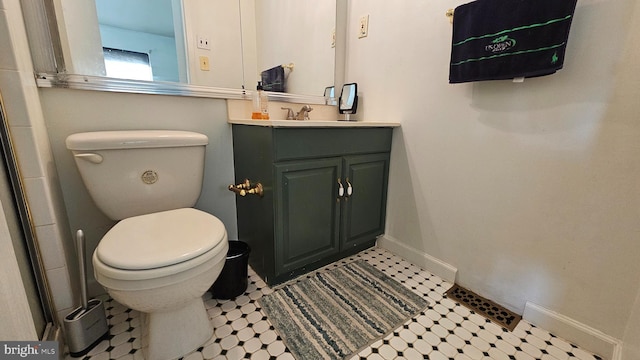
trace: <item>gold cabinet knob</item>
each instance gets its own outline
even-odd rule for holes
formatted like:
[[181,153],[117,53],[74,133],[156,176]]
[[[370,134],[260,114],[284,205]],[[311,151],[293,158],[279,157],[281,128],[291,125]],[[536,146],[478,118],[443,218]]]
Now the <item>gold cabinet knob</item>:
[[263,185],[259,182],[252,186],[249,179],[245,179],[244,182],[236,185],[232,184],[228,186],[229,190],[243,197],[249,194],[254,194],[260,197],[264,197],[264,190]]

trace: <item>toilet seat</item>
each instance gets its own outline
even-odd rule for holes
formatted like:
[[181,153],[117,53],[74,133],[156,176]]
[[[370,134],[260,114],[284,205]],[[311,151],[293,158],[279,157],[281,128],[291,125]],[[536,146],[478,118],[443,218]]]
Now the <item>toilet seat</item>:
[[190,208],[183,208],[161,212],[143,215],[125,219],[115,225],[101,240],[96,250],[96,254],[99,260],[110,267],[125,270],[143,270],[154,269],[173,265],[193,259],[207,252],[213,248],[223,239],[225,232],[224,226],[220,220],[209,214],[202,211]]

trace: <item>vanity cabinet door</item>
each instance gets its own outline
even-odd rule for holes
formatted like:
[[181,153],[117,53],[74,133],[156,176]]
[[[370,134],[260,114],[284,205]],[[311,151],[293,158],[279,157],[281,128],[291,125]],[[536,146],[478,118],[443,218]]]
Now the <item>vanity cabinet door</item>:
[[389,165],[389,153],[381,153],[356,156],[344,156],[344,182],[347,189],[351,185],[351,195],[347,193],[343,201],[342,223],[341,250],[346,250],[371,240],[384,232],[386,209],[386,200]]
[[276,276],[295,270],[338,253],[340,249],[339,239],[340,209],[338,180],[341,176],[342,164],[342,157],[284,162],[274,164],[275,184],[274,188],[275,228],[275,270]]

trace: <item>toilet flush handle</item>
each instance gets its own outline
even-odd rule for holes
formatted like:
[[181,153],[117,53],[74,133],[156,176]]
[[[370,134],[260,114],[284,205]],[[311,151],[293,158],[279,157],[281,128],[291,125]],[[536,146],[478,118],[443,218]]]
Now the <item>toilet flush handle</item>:
[[95,164],[99,164],[102,163],[103,159],[104,158],[100,155],[95,153],[77,153],[79,154],[74,154],[75,157],[83,159]]

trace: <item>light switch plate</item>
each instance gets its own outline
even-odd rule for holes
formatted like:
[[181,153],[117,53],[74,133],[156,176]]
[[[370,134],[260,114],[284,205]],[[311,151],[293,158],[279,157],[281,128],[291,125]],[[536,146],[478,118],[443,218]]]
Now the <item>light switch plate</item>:
[[358,38],[363,38],[368,36],[368,29],[369,15],[364,15],[366,16],[361,17],[359,23],[358,34]]

